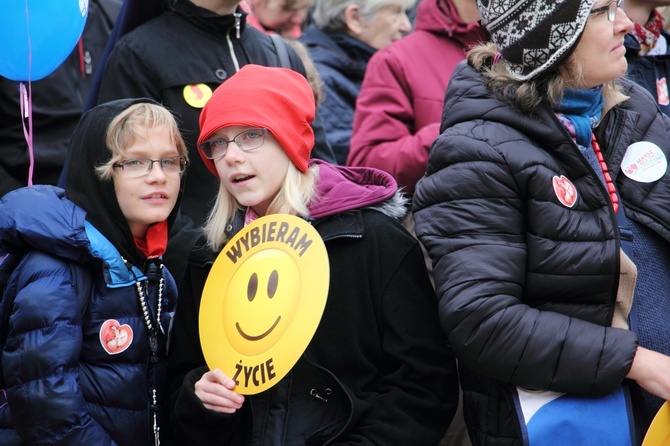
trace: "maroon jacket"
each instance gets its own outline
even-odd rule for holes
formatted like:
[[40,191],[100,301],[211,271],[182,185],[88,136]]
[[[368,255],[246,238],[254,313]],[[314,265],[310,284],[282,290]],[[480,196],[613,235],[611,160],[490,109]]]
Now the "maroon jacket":
[[453,70],[457,63],[465,58],[465,51],[474,45],[486,40],[486,32],[476,23],[465,24],[460,18],[450,0],[422,0],[418,8],[415,31],[374,54],[369,62],[356,104],[350,150],[347,161],[347,165],[375,167],[391,173],[400,185],[405,187],[408,192],[413,193],[415,185],[425,172],[429,149],[434,139],[438,136],[444,95]]

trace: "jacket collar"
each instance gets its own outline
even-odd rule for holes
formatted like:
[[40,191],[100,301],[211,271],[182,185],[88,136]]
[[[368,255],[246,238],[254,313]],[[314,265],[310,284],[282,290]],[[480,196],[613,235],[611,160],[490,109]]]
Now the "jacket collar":
[[[246,13],[238,6],[236,10],[236,14],[219,15],[204,8],[198,6],[187,0],[178,0],[173,7],[176,14],[185,17],[191,22],[195,23],[201,28],[216,36],[225,37],[233,29],[239,26],[241,32],[243,32],[246,26]],[[239,18],[235,16],[239,14]]]
[[313,221],[313,225],[325,242],[341,238],[362,238],[364,234],[364,224],[361,210],[355,210],[344,213],[332,218],[327,218]]
[[607,162],[609,170],[613,180],[616,181],[621,169],[621,164],[627,148],[634,142],[634,131],[641,115],[638,112],[621,108],[614,108],[606,115],[601,123],[595,131],[596,138],[600,141],[607,141],[606,145],[601,144],[604,156]]

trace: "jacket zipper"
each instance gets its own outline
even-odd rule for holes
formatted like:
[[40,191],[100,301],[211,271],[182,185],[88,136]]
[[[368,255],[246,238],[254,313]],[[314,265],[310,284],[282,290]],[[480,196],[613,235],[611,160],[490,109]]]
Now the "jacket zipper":
[[340,431],[335,434],[329,439],[323,443],[323,446],[326,446],[333,443],[338,437],[348,429],[351,422],[353,418],[354,406],[353,399],[341,381],[329,370],[323,367],[318,365],[313,362],[305,355],[305,360],[315,367],[325,372],[333,378],[342,390],[346,396],[348,400],[350,405],[350,409],[349,416],[345,424]]
[[[233,42],[231,38],[231,34],[232,30],[226,34],[226,39],[233,64],[234,64],[236,72],[240,70],[239,62],[235,54]],[[233,14],[235,18],[235,25],[234,27],[236,39],[239,43],[241,36],[241,18],[242,14],[237,12]]]
[[576,152],[581,163],[590,171],[592,176],[596,176],[596,187],[599,187],[602,195],[608,203],[608,211],[611,222],[613,226],[617,245],[617,249],[615,253],[616,258],[615,267],[615,276],[617,279],[610,293],[610,302],[608,310],[608,320],[610,324],[613,318],[615,309],[618,286],[618,278],[620,274],[621,229],[618,223],[618,219],[610,203],[609,193],[597,173],[582,153],[576,143],[572,139],[565,128],[552,111],[551,115],[554,121],[568,139]]

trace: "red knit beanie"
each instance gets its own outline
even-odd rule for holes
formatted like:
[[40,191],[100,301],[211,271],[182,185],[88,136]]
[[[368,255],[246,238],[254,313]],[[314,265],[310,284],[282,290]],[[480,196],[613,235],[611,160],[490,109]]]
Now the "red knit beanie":
[[[220,129],[231,126],[241,126],[265,128],[270,131],[296,167],[303,172],[307,171],[309,157],[314,144],[314,134],[310,125],[315,117],[315,102],[312,90],[307,80],[300,73],[287,69],[247,64],[217,88],[202,110],[199,121],[200,129],[198,144],[208,139]],[[199,149],[200,155],[209,170],[218,177],[213,160],[207,159]]]

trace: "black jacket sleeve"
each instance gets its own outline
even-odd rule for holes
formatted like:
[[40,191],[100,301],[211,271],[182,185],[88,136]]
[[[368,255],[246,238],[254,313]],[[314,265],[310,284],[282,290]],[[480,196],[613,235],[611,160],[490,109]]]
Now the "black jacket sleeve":
[[169,443],[188,445],[197,444],[212,444],[213,437],[221,440],[216,444],[231,444],[225,434],[233,435],[237,430],[241,417],[237,415],[220,414],[206,408],[194,393],[194,385],[208,369],[200,344],[198,320],[202,292],[213,258],[211,254],[204,246],[204,239],[200,239],[189,258],[189,264],[180,287],[180,297],[173,322],[168,357],[168,412],[172,431],[166,433]]

